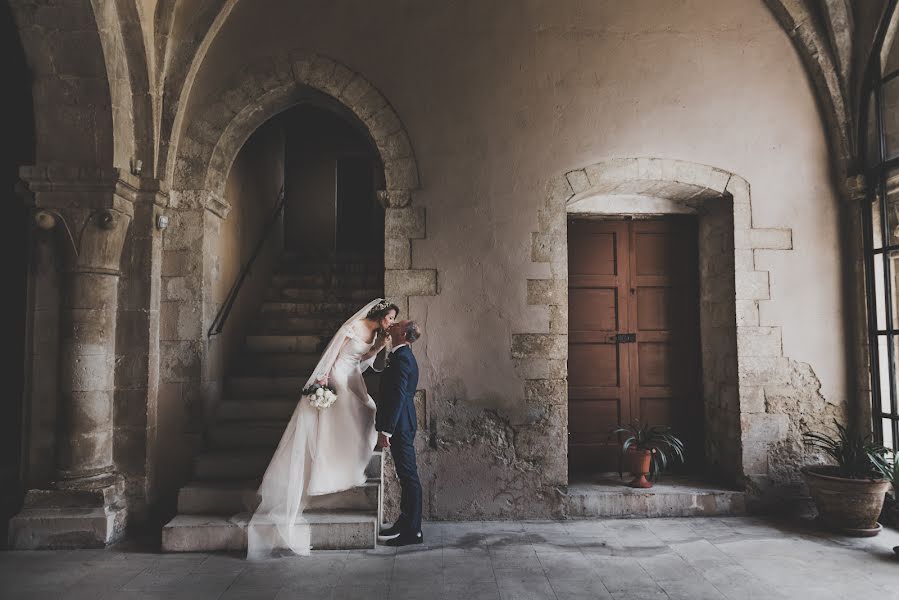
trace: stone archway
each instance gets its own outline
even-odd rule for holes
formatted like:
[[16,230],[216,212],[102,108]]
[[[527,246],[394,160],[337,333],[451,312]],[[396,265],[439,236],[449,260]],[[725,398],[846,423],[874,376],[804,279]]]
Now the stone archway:
[[233,85],[212,96],[215,100],[202,106],[190,126],[176,143],[172,187],[172,203],[177,206],[202,207],[221,217],[226,217],[229,207],[223,193],[227,174],[239,150],[252,133],[265,121],[297,103],[310,89],[326,94],[348,109],[364,126],[380,156],[385,174],[386,188],[378,193],[385,207],[385,293],[407,311],[409,296],[436,294],[436,271],[429,269],[411,269],[411,240],[424,238],[425,232],[424,208],[411,206],[413,193],[419,186],[419,170],[412,146],[401,120],[385,97],[361,75],[325,56],[302,54],[285,54],[265,59],[243,69]]
[[[699,214],[701,326],[707,454],[719,471],[759,492],[782,479],[789,470],[784,464],[801,456],[802,449],[793,443],[802,418],[829,423],[828,410],[816,387],[811,367],[783,356],[780,327],[761,324],[758,303],[770,299],[769,272],[756,267],[755,250],[792,250],[792,230],[753,227],[749,184],[737,175],[706,165],[668,159],[628,158],[608,160],[568,172],[549,183],[547,198],[539,213],[539,230],[532,234],[532,261],[549,264],[549,278],[527,280],[527,304],[544,308],[547,318],[539,330],[512,334],[512,353],[525,384],[525,396],[529,402],[548,402],[567,411],[565,395],[568,357],[567,218],[572,213],[603,215],[655,215],[676,213]],[[555,441],[563,445],[567,440],[566,418],[556,420]],[[558,483],[567,483],[567,473],[553,473]],[[776,444],[783,456],[775,459],[769,451]]]
[[[437,294],[437,270],[412,267],[412,240],[425,238],[425,208],[413,205],[413,197],[420,184],[418,165],[409,136],[390,102],[363,76],[326,56],[304,53],[289,53],[266,58],[242,68],[230,85],[216,93],[198,107],[185,130],[172,139],[170,209],[172,223],[164,235],[160,319],[160,403],[214,405],[222,387],[211,374],[209,346],[206,331],[218,309],[206,291],[214,269],[215,243],[221,225],[231,208],[224,194],[227,175],[244,142],[267,120],[314,95],[325,97],[360,126],[375,148],[384,173],[385,188],[377,192],[384,209],[384,292],[408,316],[411,297]],[[199,434],[204,423],[190,422],[188,431]],[[389,481],[386,495],[396,496]]]

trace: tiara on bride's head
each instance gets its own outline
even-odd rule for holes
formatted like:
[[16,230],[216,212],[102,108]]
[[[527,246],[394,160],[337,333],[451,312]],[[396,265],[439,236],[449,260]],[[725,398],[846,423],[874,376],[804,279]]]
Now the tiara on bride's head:
[[388,309],[391,305],[387,300],[381,300],[376,304],[369,310],[368,315],[373,315],[377,313]]

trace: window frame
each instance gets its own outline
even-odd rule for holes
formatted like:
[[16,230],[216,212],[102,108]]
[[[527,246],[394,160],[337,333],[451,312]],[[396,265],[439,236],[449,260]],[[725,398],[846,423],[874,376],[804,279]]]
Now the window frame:
[[[899,155],[887,158],[887,137],[885,129],[884,87],[899,76],[899,67],[883,76],[879,49],[883,43],[886,28],[896,7],[896,0],[889,1],[872,55],[861,104],[859,123],[862,131],[860,137],[861,163],[868,183],[863,202],[862,219],[864,244],[865,286],[867,317],[867,328],[870,358],[869,364],[871,383],[872,430],[876,440],[884,444],[884,428],[888,423],[892,436],[892,449],[899,452],[899,390],[897,380],[897,344],[899,340],[898,315],[894,315],[893,288],[897,282],[893,280],[890,255],[895,253],[896,273],[899,273],[899,242],[891,244],[888,182],[890,174],[895,171],[899,176]],[[883,289],[877,291],[876,255],[884,257],[881,262]],[[886,339],[887,372],[883,373],[881,368],[880,341]],[[888,380],[889,411],[885,413],[882,393],[885,388],[881,384],[885,376]],[[874,231],[873,211],[876,201],[880,214],[879,231]],[[878,300],[883,303],[883,329],[878,326]],[[877,156],[868,156],[871,149],[869,138],[872,134],[876,136],[874,147]],[[871,124],[870,111],[872,96],[874,113],[873,131],[868,130]],[[893,195],[899,194],[899,183],[896,183]],[[874,248],[875,238],[880,240],[880,247]],[[899,200],[895,206],[899,214]]]

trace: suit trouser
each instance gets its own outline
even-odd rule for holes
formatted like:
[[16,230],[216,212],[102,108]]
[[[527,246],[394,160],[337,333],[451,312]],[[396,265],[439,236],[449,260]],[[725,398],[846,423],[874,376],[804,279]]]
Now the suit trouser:
[[401,514],[397,522],[405,531],[418,534],[421,530],[422,506],[422,490],[417,470],[416,456],[414,446],[415,433],[411,431],[395,431],[390,439],[390,450],[401,486]]

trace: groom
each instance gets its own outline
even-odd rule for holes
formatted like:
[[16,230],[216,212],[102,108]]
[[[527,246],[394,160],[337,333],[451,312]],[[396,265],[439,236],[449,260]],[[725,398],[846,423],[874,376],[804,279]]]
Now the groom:
[[[418,475],[414,445],[417,423],[414,400],[419,374],[417,362],[410,347],[421,335],[421,328],[413,321],[406,320],[393,323],[388,330],[392,343],[389,352],[383,357],[386,361],[380,385],[380,396],[377,408],[376,419],[379,447],[390,449],[401,486],[401,514],[394,525],[380,531],[380,537],[392,537],[384,543],[389,546],[401,546],[423,543],[421,528],[422,506],[422,490]],[[381,365],[375,363],[374,370],[380,370]],[[378,363],[383,359],[379,355]]]

